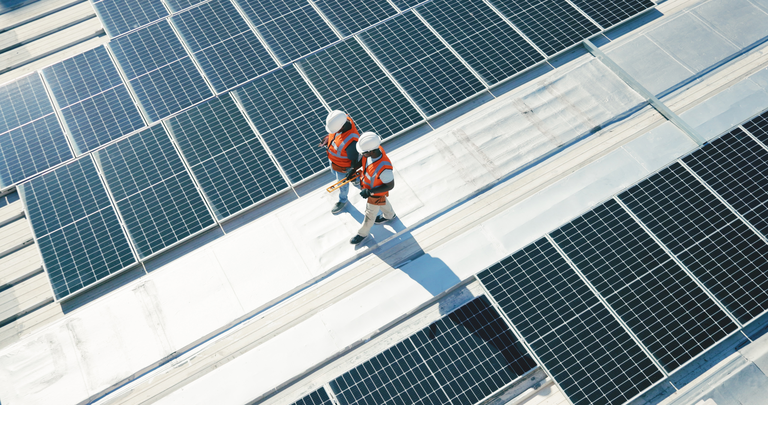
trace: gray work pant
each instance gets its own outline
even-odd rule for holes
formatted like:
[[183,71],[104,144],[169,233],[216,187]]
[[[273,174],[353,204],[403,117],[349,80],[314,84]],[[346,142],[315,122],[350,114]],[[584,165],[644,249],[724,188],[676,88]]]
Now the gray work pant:
[[358,233],[359,236],[364,237],[368,236],[378,214],[380,210],[384,218],[389,219],[393,218],[396,215],[388,198],[383,206],[375,205],[368,203],[366,204],[366,208],[364,221]]

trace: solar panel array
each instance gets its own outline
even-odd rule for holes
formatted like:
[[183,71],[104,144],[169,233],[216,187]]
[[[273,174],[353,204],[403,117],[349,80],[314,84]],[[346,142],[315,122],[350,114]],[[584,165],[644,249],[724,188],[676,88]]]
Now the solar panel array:
[[761,315],[768,311],[768,239],[765,235],[764,208],[768,199],[768,148],[765,144],[768,112],[713,141],[541,239],[478,274],[478,278],[524,340],[574,404],[617,404],[629,401]]
[[[343,405],[378,404],[474,404],[486,398],[536,365],[486,298],[481,296],[401,342],[330,382],[330,387],[339,403]],[[306,403],[325,400],[313,394],[300,400]]]

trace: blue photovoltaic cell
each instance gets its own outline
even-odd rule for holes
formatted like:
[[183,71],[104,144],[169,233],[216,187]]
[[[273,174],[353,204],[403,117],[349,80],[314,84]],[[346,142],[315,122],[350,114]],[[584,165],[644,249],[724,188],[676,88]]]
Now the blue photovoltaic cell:
[[114,37],[169,15],[161,0],[103,0],[94,2],[94,6],[102,21],[105,29],[110,37]]
[[130,238],[136,246],[140,256],[144,258],[173,245],[213,224],[213,220],[204,202],[162,126],[158,125],[111,145],[93,154],[103,172],[109,189],[126,224]]
[[36,72],[11,82],[0,87],[0,134],[37,119],[54,111],[47,94],[41,78]]
[[0,188],[4,188],[67,160],[73,157],[65,136],[55,115],[49,114],[47,116],[0,135]]
[[399,9],[404,10],[425,2],[427,0],[393,0],[393,2]]
[[674,164],[618,196],[639,218],[680,260],[743,324],[768,309],[768,245],[751,230],[680,164]]
[[522,335],[565,393],[574,404],[621,404],[633,398],[662,378],[663,374],[562,257],[547,239],[543,238],[478,274],[479,279]]
[[136,130],[146,125],[141,116],[104,46],[94,49],[44,69],[43,73],[62,112],[63,119],[77,153],[81,154]]
[[450,0],[434,0],[416,9],[442,37],[471,65],[491,86],[545,59],[542,55],[489,7],[481,0],[468,0],[457,2]]
[[204,0],[165,0],[165,2],[169,7],[172,12],[177,12],[181,10],[197,4],[202,2]]
[[343,35],[350,35],[367,27],[374,25],[398,12],[387,0],[319,0],[315,2],[322,12]]
[[166,20],[132,33],[115,39],[109,43],[120,65],[123,69],[142,106],[152,121],[159,120],[203,100],[212,94],[205,81],[186,52]]
[[608,28],[621,22],[645,10],[655,6],[651,0],[573,0],[573,3],[598,23],[604,28]]
[[51,282],[56,298],[60,299],[127,267],[136,261],[107,194],[90,157],[84,157],[18,187],[23,197],[48,276]]
[[173,17],[172,20],[192,50],[193,54],[212,83],[217,92],[222,92],[278,66],[244,20],[239,14],[230,0],[215,0]]
[[324,388],[321,387],[314,392],[296,401],[291,405],[334,405]]
[[601,30],[569,4],[562,0],[490,0],[490,2],[543,51],[549,56],[578,43]]
[[368,131],[376,132],[383,140],[423,120],[417,111],[355,39],[350,39],[300,61],[299,65],[307,75],[314,86],[332,109],[342,110],[353,118],[361,132]]
[[229,216],[288,187],[287,183],[235,104],[230,95],[224,95],[211,101],[195,107],[170,119],[168,123],[172,134],[219,219]]
[[744,124],[745,129],[754,136],[764,145],[768,145],[768,113],[763,113],[750,121]]
[[738,326],[726,314],[672,259],[619,204],[611,200],[552,233],[552,237],[640,340],[670,373],[736,330]]
[[236,0],[261,35],[281,62],[285,63],[315,51],[339,39],[313,7],[307,1],[301,0]]
[[362,40],[428,116],[435,114],[485,89],[485,87],[472,73],[411,11],[368,30],[361,34]]
[[329,164],[325,149],[318,147],[322,136],[327,135],[324,126],[326,117],[328,113],[320,101],[293,66],[277,71],[244,86],[234,92],[241,101],[249,117],[292,183],[296,183],[327,168]]

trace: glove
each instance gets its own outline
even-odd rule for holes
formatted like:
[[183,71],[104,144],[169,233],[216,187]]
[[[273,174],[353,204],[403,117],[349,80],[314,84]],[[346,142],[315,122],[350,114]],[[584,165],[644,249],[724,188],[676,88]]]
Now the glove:
[[364,189],[360,192],[360,196],[365,199],[369,198],[371,196],[371,192],[370,189]]
[[324,148],[328,146],[328,135],[324,136],[321,142],[318,146],[319,147]]
[[355,170],[355,169],[351,167],[347,169],[345,178],[346,180],[350,180],[356,177],[357,175],[357,170]]

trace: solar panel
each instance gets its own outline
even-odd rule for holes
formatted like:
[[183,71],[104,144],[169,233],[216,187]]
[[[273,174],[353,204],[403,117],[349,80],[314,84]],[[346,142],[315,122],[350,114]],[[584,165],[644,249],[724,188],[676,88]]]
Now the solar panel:
[[6,132],[44,116],[53,112],[53,108],[47,94],[41,78],[36,72],[3,85],[0,89],[0,133]]
[[424,0],[393,0],[392,2],[401,10],[405,10],[410,8],[420,3],[424,3],[426,1]]
[[161,0],[102,0],[100,1],[94,1],[94,7],[102,21],[107,34],[111,37],[115,37],[122,34],[169,15]]
[[287,183],[261,144],[230,96],[224,95],[171,118],[168,122],[169,130],[202,188],[218,219],[223,219],[264,199],[288,187]]
[[328,160],[325,150],[318,147],[322,136],[327,134],[324,127],[326,117],[328,112],[298,72],[292,67],[287,67],[254,81],[233,92],[242,103],[248,116],[292,183],[296,183],[328,168]]
[[135,258],[92,161],[90,157],[85,157],[57,169],[20,186],[19,190],[24,200],[48,276],[51,282],[56,298],[60,299],[123,269],[136,262]]
[[543,51],[549,56],[578,43],[601,30],[568,3],[561,0],[490,0],[490,2]]
[[339,39],[309,2],[304,0],[236,0],[258,31],[281,62],[286,63],[317,50]]
[[361,38],[405,90],[429,117],[485,89],[485,87],[459,59],[410,11],[362,33]]
[[334,405],[327,393],[323,387],[322,387],[315,391],[316,392],[311,393],[303,398],[296,401],[291,405]]
[[727,315],[615,201],[609,201],[554,232],[550,235],[623,320],[669,373],[739,328]]
[[375,131],[383,140],[423,120],[416,109],[397,88],[355,39],[349,39],[341,43],[313,55],[299,62],[299,66],[303,69],[311,82],[331,108],[343,110],[354,119],[360,131]]
[[202,2],[204,0],[165,0],[166,5],[168,5],[169,9],[173,12],[178,12],[184,9],[194,5]]
[[583,11],[604,28],[608,28],[621,22],[643,11],[656,6],[651,0],[572,0],[575,5]]
[[229,0],[214,0],[173,17],[172,20],[193,52],[195,57],[217,92],[222,92],[278,66]]
[[743,324],[768,309],[768,246],[680,164],[674,164],[618,196],[648,227]]
[[0,188],[4,188],[56,165],[73,157],[72,153],[60,124],[53,113],[44,117],[0,135]]
[[61,110],[65,125],[70,135],[76,153],[81,154],[138,129],[145,125],[105,47],[100,46],[94,49],[46,68],[42,72]]
[[621,404],[636,396],[664,376],[637,344],[547,240],[543,238],[497,263],[477,276],[544,364],[565,393],[574,404]]
[[683,159],[687,165],[754,226],[764,235],[768,236],[768,151],[741,130],[737,129],[714,141],[709,145]]
[[191,236],[215,223],[205,204],[161,124],[113,144],[93,154],[104,175],[108,187],[126,224],[129,235],[136,247],[141,258],[146,258]]
[[434,0],[416,9],[444,39],[482,76],[490,86],[544,60],[543,56],[489,7],[481,0],[469,0],[458,2],[447,0]]
[[536,365],[526,353],[485,297],[479,297],[418,333],[396,345],[331,382],[330,386],[341,404],[474,404],[485,398]]
[[764,113],[761,115],[756,117],[750,121],[744,124],[744,128],[747,130],[755,137],[764,145],[768,145],[768,113]]
[[319,0],[315,2],[322,12],[343,35],[350,35],[365,28],[375,24],[397,13],[397,10],[386,0],[368,0],[364,1],[356,0]]
[[211,92],[192,61],[189,57],[167,21],[163,21],[132,33],[112,40],[109,45],[115,54],[117,61],[123,69],[141,104],[151,121],[156,121],[190,106],[210,96]]

